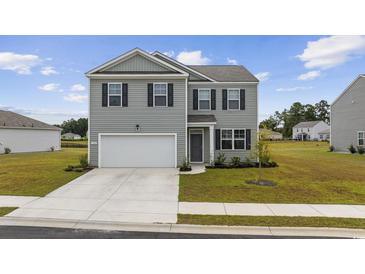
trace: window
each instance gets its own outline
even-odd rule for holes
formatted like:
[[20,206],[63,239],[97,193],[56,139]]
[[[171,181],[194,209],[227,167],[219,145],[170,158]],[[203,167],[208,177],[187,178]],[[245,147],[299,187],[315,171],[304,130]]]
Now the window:
[[308,127],[307,131],[310,132],[310,129]]
[[358,145],[360,146],[364,146],[364,136],[365,138],[364,133],[364,131],[359,131],[358,134]]
[[161,106],[166,107],[167,105],[167,84],[165,83],[155,83],[154,86],[154,106]]
[[231,110],[238,110],[240,107],[240,90],[238,89],[229,89],[228,92],[228,109]]
[[222,129],[221,132],[221,145],[222,149],[245,149],[245,129]]
[[200,110],[210,110],[211,108],[211,93],[210,89],[199,89],[198,92],[198,103],[199,101],[198,108]]
[[109,83],[108,94],[108,105],[111,106],[121,106],[121,96],[122,84],[120,83]]
[[298,127],[296,131],[299,132],[299,131]]

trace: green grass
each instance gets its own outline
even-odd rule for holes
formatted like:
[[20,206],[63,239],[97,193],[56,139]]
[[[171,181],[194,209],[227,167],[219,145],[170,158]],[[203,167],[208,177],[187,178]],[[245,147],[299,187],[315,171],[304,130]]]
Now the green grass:
[[65,148],[60,151],[51,152],[21,153],[4,155],[0,155],[0,195],[8,195],[43,196],[57,188],[67,183],[83,174],[83,172],[79,173],[75,172],[65,172],[63,169],[69,165],[78,165],[80,155],[87,153],[87,149],[83,148]]
[[4,216],[16,209],[18,208],[16,207],[0,207],[0,217],[3,216]]
[[88,146],[88,140],[61,140],[61,147],[82,147],[87,148]]
[[348,228],[358,228],[365,229],[365,219],[349,218],[339,218],[317,217],[290,217],[268,216],[228,216],[206,215],[192,215],[178,214],[178,223],[181,224],[210,225],[240,226],[259,226],[292,227],[325,227]]
[[208,169],[206,173],[195,175],[180,175],[179,201],[202,202],[238,202],[279,203],[323,203],[346,204],[365,204],[365,155],[354,154],[356,155],[334,153],[328,152],[329,145],[324,142],[270,142],[269,146],[272,152],[273,159],[279,164],[278,168],[263,169],[263,178],[277,182],[277,187],[266,187],[246,184],[245,180],[257,179],[258,169],[253,168],[243,169]]

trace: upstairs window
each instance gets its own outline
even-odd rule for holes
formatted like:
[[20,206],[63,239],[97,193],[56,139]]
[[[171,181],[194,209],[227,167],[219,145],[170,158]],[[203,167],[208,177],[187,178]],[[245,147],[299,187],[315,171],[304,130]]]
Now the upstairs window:
[[239,110],[240,108],[240,90],[238,89],[229,89],[228,92],[228,110]]
[[108,105],[111,106],[121,106],[121,98],[122,84],[120,83],[109,83],[108,96]]
[[167,84],[165,83],[155,83],[154,86],[154,106],[158,106],[165,107],[167,106]]
[[198,108],[200,110],[210,110],[211,108],[211,93],[210,89],[199,89],[198,94],[198,103],[199,101]]
[[358,134],[358,146],[364,146],[364,136],[365,138],[364,134],[364,131],[359,131]]

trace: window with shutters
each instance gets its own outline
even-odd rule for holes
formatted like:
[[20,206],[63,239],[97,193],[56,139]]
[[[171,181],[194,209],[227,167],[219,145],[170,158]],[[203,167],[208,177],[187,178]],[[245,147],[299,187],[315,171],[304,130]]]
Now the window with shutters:
[[211,90],[209,89],[199,89],[198,92],[198,109],[201,110],[210,110],[211,108]]
[[167,105],[167,93],[168,95],[167,88],[167,83],[154,83],[153,97],[154,99],[154,106],[166,107]]
[[246,132],[245,129],[222,129],[221,132],[221,149],[232,150],[245,149],[245,136]]
[[122,96],[122,83],[108,83],[108,106],[121,106]]
[[238,89],[228,89],[227,97],[228,105],[228,110],[239,110],[240,108],[240,90]]
[[358,146],[364,146],[364,140],[365,138],[364,131],[358,131],[357,136],[358,142]]

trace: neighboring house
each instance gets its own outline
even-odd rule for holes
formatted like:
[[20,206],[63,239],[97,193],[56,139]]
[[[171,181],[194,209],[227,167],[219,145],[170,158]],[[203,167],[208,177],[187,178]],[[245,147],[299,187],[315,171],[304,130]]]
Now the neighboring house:
[[281,140],[283,139],[283,135],[281,133],[274,131],[266,129],[260,129],[260,131],[262,134],[262,138],[264,138],[266,140]]
[[257,92],[258,80],[242,66],[234,65],[215,65],[187,66],[159,52],[151,54],[139,49],[134,49],[86,73],[90,86],[89,102],[90,106],[89,121],[89,159],[91,165],[102,167],[176,167],[186,159],[195,163],[211,163],[220,152],[224,152],[228,162],[232,156],[239,156],[243,160],[247,157],[252,157],[251,149],[255,147],[257,130]]
[[16,113],[8,111],[0,110],[0,153],[4,153],[4,148],[10,148],[12,153],[23,152],[50,151],[52,146],[56,150],[60,150],[60,137],[61,129]]
[[81,138],[81,136],[77,134],[71,133],[66,133],[62,135],[62,139],[71,140],[80,140]]
[[319,135],[319,140],[322,141],[329,141],[330,139],[330,128],[327,129],[322,131],[318,133]]
[[365,118],[365,75],[359,75],[331,105],[331,143],[336,151],[348,151],[348,148],[351,144],[355,146],[364,146]]
[[303,140],[301,141],[308,140],[319,140],[319,132],[329,129],[329,125],[326,123],[322,121],[308,121],[306,122],[301,122],[294,126],[292,130],[293,131],[292,136],[293,139],[298,140]]

